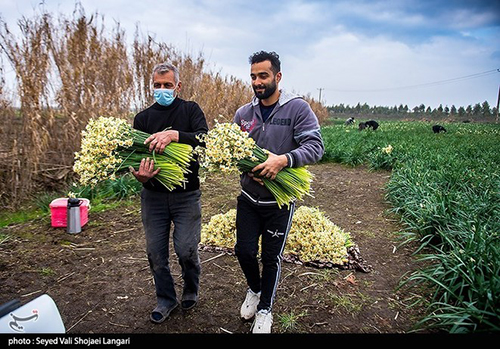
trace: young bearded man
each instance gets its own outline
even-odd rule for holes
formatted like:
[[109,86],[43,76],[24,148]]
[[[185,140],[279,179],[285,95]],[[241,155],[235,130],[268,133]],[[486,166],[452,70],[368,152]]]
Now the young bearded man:
[[[246,297],[240,309],[242,319],[249,320],[255,317],[252,329],[253,333],[270,333],[273,320],[272,308],[280,275],[282,258],[287,236],[291,225],[294,209],[294,202],[288,207],[280,208],[270,191],[265,188],[260,177],[275,179],[277,173],[285,167],[298,167],[314,163],[320,160],[324,152],[324,147],[317,118],[307,102],[300,96],[287,93],[278,87],[282,77],[280,60],[276,53],[260,51],[250,56],[252,86],[255,96],[252,101],[238,109],[233,120],[255,140],[259,146],[270,151],[268,159],[254,168],[251,173],[244,173],[241,178],[241,193],[238,197],[237,208],[237,239],[235,251],[248,285]],[[259,236],[262,240],[261,253],[262,273],[260,273],[257,256],[259,249]]]

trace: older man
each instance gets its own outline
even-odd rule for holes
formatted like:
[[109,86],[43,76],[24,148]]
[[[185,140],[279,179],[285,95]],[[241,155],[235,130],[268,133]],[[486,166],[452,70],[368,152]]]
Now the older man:
[[[190,171],[187,175],[187,184],[180,186],[169,192],[155,177],[159,170],[154,168],[154,160],[147,158],[142,161],[138,169],[131,169],[132,174],[144,185],[141,194],[141,212],[146,241],[147,254],[150,267],[155,283],[157,304],[150,316],[150,320],[155,323],[161,323],[167,318],[172,310],[179,306],[169,265],[169,241],[171,224],[174,223],[173,237],[174,247],[181,268],[184,284],[180,307],[187,310],[195,306],[198,300],[200,265],[198,250],[198,244],[200,240],[201,220],[200,185],[198,176],[199,162],[193,161],[190,165]],[[135,116],[133,128],[152,134],[145,142],[150,145],[150,149],[161,153],[170,142],[186,143],[195,147],[200,144],[196,136],[208,131],[205,115],[197,103],[179,98],[181,83],[178,69],[170,63],[160,63],[153,68],[153,83],[155,103]]]

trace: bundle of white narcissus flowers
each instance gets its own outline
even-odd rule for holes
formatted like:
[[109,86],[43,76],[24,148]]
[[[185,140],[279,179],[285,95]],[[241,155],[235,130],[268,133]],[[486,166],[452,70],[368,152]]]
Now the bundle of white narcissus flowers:
[[154,159],[155,169],[162,168],[156,177],[167,189],[172,190],[176,186],[184,184],[185,180],[184,174],[188,171],[189,164],[192,159],[192,149],[190,145],[172,142],[165,149],[161,154],[149,151],[149,146],[143,143],[150,135],[146,133],[132,128],[125,120],[112,117],[100,117],[96,119],[91,119],[82,133],[81,150],[75,153],[75,161],[73,169],[78,176],[80,184],[94,186],[100,182],[108,179],[115,180],[117,174],[128,172],[130,165],[137,170],[142,159],[149,157]]
[[236,209],[230,209],[229,212],[217,214],[211,217],[210,221],[202,226],[201,235],[201,242],[203,245],[233,249],[236,241]]
[[[285,247],[285,254],[295,255],[300,261],[305,263],[310,262],[339,265],[343,265],[349,261],[347,260],[348,254],[347,249],[353,245],[349,234],[333,223],[319,209],[306,206],[299,206],[294,214],[291,229],[289,233]],[[227,213],[214,215],[208,223],[203,225],[201,233],[201,242],[203,245],[227,248],[233,248],[236,241],[236,209],[231,209]]]
[[[215,119],[215,126],[206,134],[199,136],[200,140],[205,143],[205,147],[197,147],[196,152],[198,153],[201,167],[209,171],[219,171],[224,173],[239,172],[250,172],[255,166],[266,161],[268,155],[268,151],[258,146],[252,138],[235,123],[219,123]],[[289,206],[290,202],[296,199],[301,199],[306,195],[310,195],[310,185],[314,176],[308,170],[306,166],[293,168],[286,167],[279,171],[274,181],[264,177],[261,178],[266,188],[272,193],[280,207],[284,205]]]

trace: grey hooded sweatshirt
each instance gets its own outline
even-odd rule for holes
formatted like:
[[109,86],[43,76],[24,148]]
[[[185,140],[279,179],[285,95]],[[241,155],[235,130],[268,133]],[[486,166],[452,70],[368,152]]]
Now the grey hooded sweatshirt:
[[[287,93],[281,89],[278,102],[267,120],[263,122],[258,99],[254,97],[250,103],[244,105],[237,110],[234,117],[234,122],[240,126],[242,130],[248,132],[259,146],[277,155],[285,154],[288,159],[288,167],[298,167],[315,163],[323,157],[324,147],[318,120],[310,106],[301,96]],[[241,177],[242,194],[248,199],[256,204],[263,205],[274,205],[276,201],[271,192],[244,173]]]

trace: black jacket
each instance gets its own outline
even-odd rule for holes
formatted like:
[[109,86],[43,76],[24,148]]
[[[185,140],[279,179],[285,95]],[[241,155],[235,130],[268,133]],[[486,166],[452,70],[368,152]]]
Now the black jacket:
[[[133,128],[137,129],[150,134],[162,131],[168,128],[179,131],[179,143],[183,143],[191,145],[193,149],[201,143],[195,136],[208,132],[208,125],[204,113],[196,102],[183,100],[177,97],[171,105],[166,107],[159,104],[155,103],[135,116],[133,124]],[[186,174],[187,181],[185,188],[181,186],[176,187],[173,192],[191,191],[198,189],[200,185],[198,176],[199,164],[197,160],[191,163],[189,168],[191,173]],[[145,188],[157,191],[169,191],[159,182],[154,178],[143,184]]]

